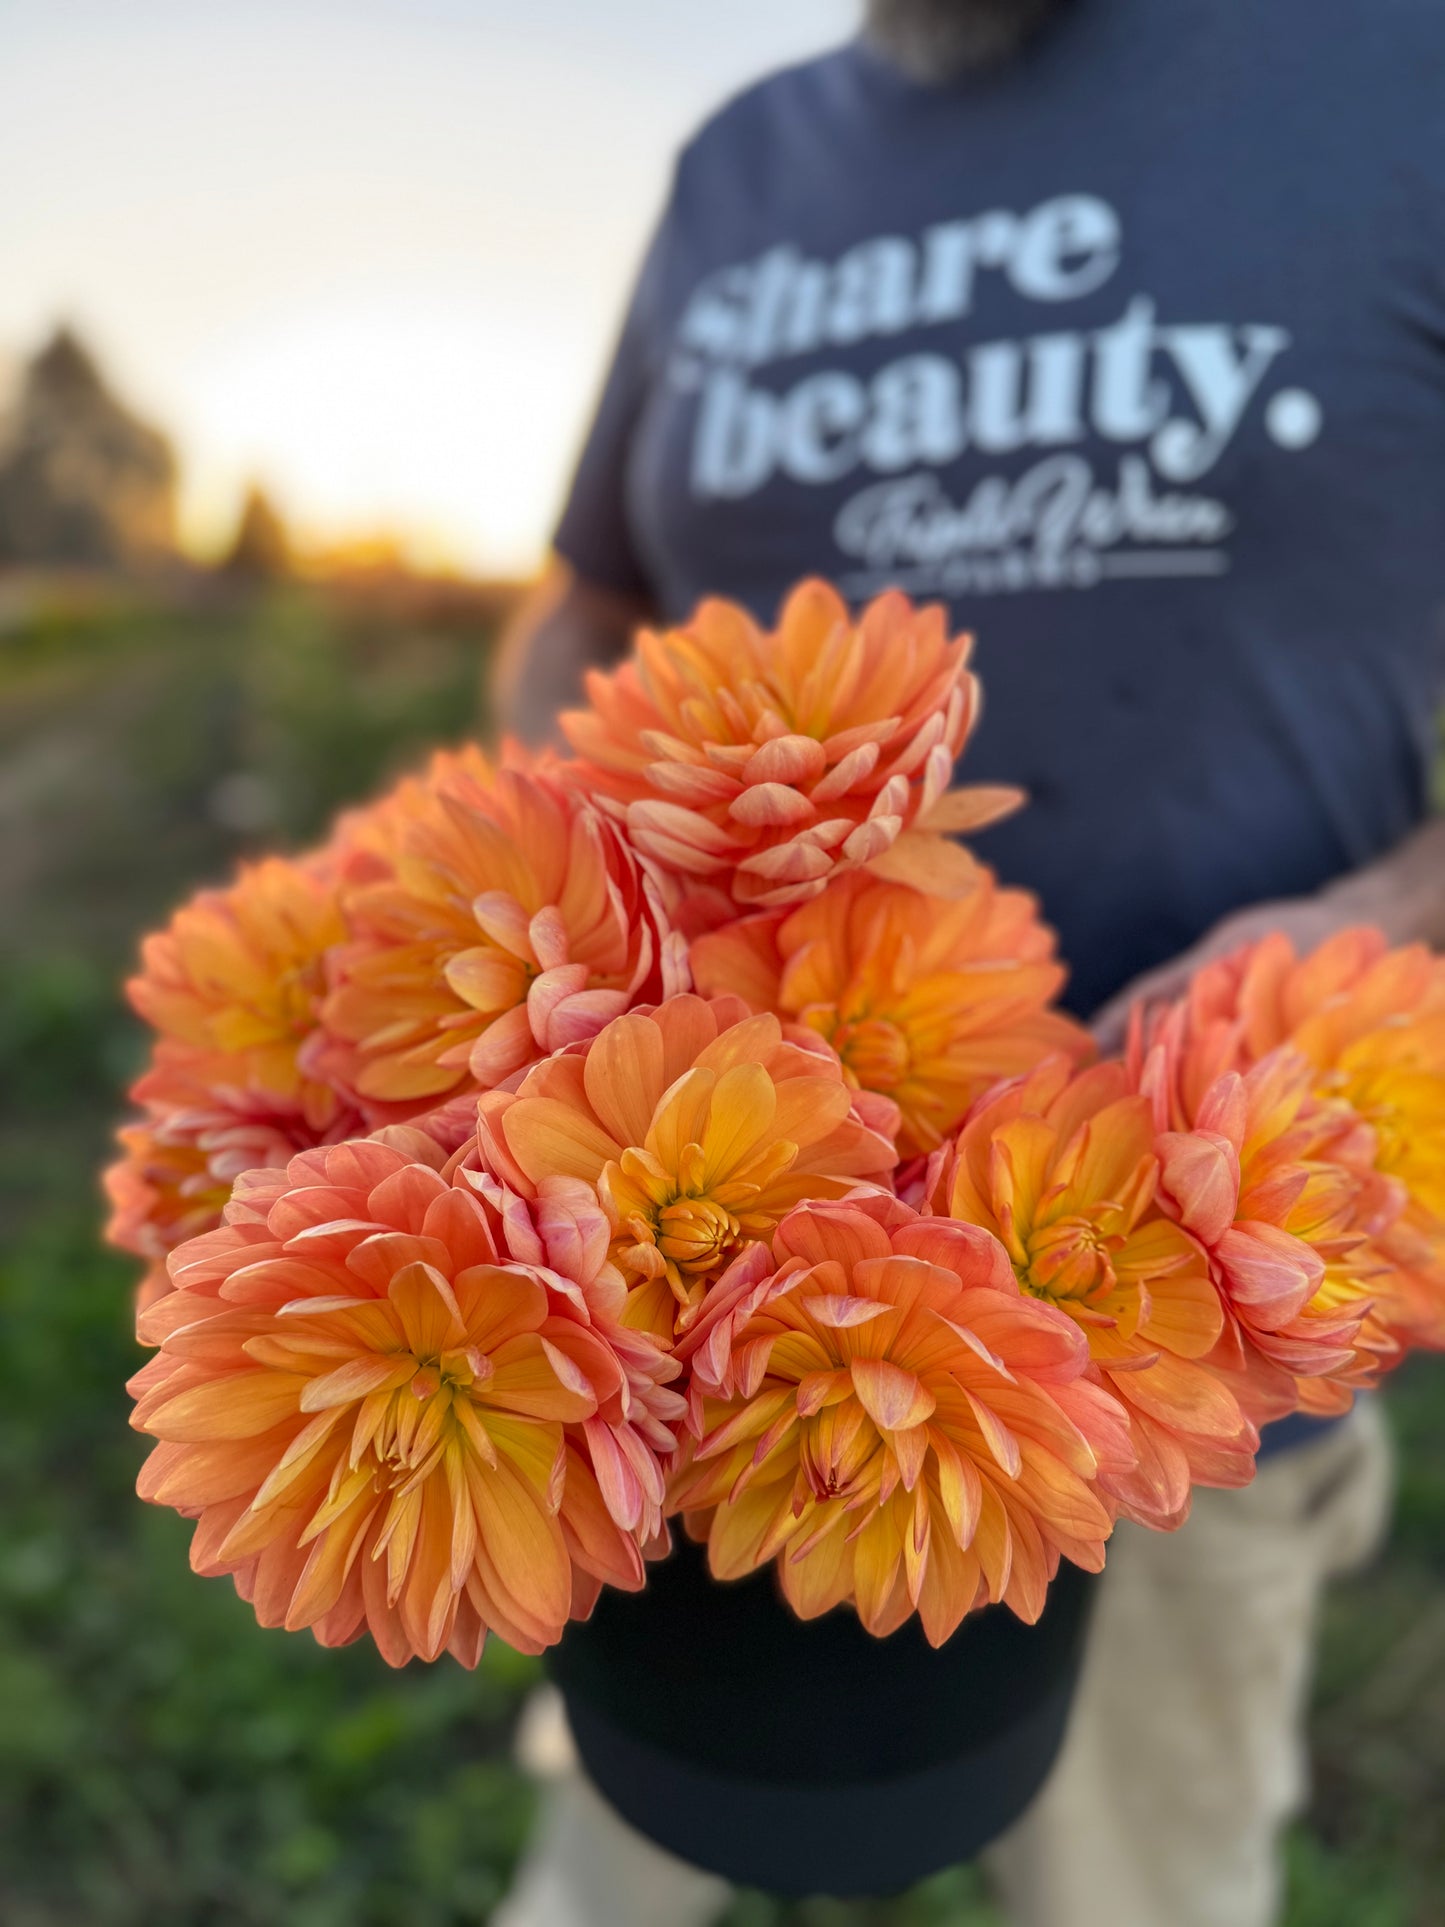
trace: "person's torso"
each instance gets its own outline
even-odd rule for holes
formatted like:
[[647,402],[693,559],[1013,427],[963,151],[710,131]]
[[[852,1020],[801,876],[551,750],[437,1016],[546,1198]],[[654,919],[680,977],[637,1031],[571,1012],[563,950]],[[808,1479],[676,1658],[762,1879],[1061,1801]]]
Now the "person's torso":
[[1429,714],[1445,589],[1445,178],[1429,168],[1430,118],[1445,120],[1445,40],[1420,5],[1282,0],[1246,10],[1213,0],[1081,0],[1017,67],[943,91],[912,88],[858,46],[773,79],[728,108],[684,156],[667,232],[662,309],[627,479],[628,520],[664,614],[680,619],[704,593],[733,595],[768,619],[794,579],[822,573],[858,602],[889,583],[946,602],[976,636],[986,713],[965,760],[968,778],[1024,783],[1033,805],[978,844],[1007,880],[1039,890],[1074,972],[1074,1002],[1084,1009],[1240,903],[1309,890],[1396,842],[1423,810]]

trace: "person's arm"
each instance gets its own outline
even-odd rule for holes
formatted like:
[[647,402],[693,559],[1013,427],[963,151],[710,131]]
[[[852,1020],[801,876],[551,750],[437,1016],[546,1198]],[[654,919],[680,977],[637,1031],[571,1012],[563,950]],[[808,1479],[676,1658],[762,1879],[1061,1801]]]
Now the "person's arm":
[[1096,1013],[1092,1026],[1103,1050],[1117,1050],[1123,1042],[1129,1010],[1136,1000],[1165,1001],[1180,995],[1195,969],[1277,929],[1291,938],[1299,950],[1308,951],[1343,927],[1365,923],[1379,927],[1393,946],[1418,941],[1445,949],[1445,818],[1434,818],[1424,824],[1385,858],[1330,885],[1316,896],[1270,902],[1250,907],[1226,917],[1195,946],[1170,963],[1137,978]]
[[590,583],[558,558],[509,623],[498,651],[492,684],[493,708],[500,731],[534,747],[556,741],[558,713],[581,700],[586,669],[610,666],[623,655],[636,628],[653,613],[645,599]]
[[493,712],[500,730],[533,747],[558,741],[557,716],[582,698],[585,671],[614,664],[625,652],[637,626],[654,619],[652,576],[641,551],[629,506],[628,476],[634,437],[649,396],[660,376],[676,308],[675,183],[644,259],[553,538],[553,559],[544,579],[508,624],[498,652],[492,680]]

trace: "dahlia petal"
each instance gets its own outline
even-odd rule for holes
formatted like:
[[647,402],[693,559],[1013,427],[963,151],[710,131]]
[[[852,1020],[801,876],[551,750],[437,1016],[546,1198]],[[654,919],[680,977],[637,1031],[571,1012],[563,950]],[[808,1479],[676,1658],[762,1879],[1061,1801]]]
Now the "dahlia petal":
[[1057,1555],[1051,1559],[1030,1513],[1016,1510],[1010,1513],[1009,1523],[1012,1545],[1012,1554],[1006,1600],[1015,1614],[1027,1624],[1036,1624],[1045,1604],[1048,1584],[1056,1565]]
[[804,1556],[784,1556],[779,1571],[784,1594],[793,1611],[804,1620],[819,1617],[846,1599],[853,1583],[852,1560],[841,1521],[833,1521],[827,1530],[813,1540]]
[[666,799],[687,808],[729,803],[739,794],[741,785],[737,777],[722,770],[673,761],[658,761],[649,766],[648,775],[650,783]]
[[571,1422],[589,1419],[598,1406],[594,1392],[573,1366],[545,1339],[528,1335],[509,1340],[495,1355],[495,1370],[486,1385],[488,1403],[506,1412],[534,1418]]
[[569,995],[552,1006],[548,1015],[546,1037],[552,1048],[558,1049],[589,1040],[600,1032],[606,1025],[626,1012],[630,999],[627,991],[596,988]]
[[854,1357],[850,1367],[853,1385],[864,1408],[879,1427],[892,1431],[919,1425],[933,1413],[937,1402],[913,1374],[882,1359]]
[[413,1356],[427,1359],[466,1343],[468,1335],[451,1283],[436,1265],[421,1260],[403,1263],[390,1281],[388,1297],[401,1322],[404,1338]]
[[889,1511],[883,1510],[870,1518],[853,1543],[854,1588],[859,1616],[865,1627],[874,1632],[888,1605],[901,1563],[903,1549],[900,1536]]
[[963,898],[977,887],[979,875],[978,863],[963,846],[948,839],[919,832],[905,831],[885,849],[868,860],[868,871],[872,876],[939,897]]
[[1018,1441],[985,1401],[965,1389],[965,1398],[991,1455],[997,1464],[1009,1478],[1017,1478],[1021,1466],[1021,1456]]
[[[438,1240],[408,1232],[376,1231],[352,1244],[341,1256],[348,1272],[378,1295],[385,1295],[397,1272],[406,1264],[416,1263],[438,1268],[449,1264],[448,1248]],[[416,1190],[407,1190],[407,1216],[424,1215],[426,1208]],[[428,1170],[426,1178],[435,1176]]]
[[1230,1139],[1212,1130],[1200,1129],[1187,1134],[1163,1133],[1157,1147],[1161,1165],[1161,1185],[1178,1207],[1181,1222],[1208,1246],[1214,1246],[1234,1219],[1239,1194],[1240,1170],[1238,1151]]
[[923,834],[956,835],[968,833],[996,822],[1014,813],[1026,803],[1028,793],[1014,786],[979,784],[948,791],[936,799],[917,819],[916,829]]
[[294,1416],[275,1429],[244,1440],[201,1442],[177,1441],[157,1444],[146,1459],[137,1482],[138,1495],[147,1502],[185,1509],[203,1508],[250,1496],[272,1468],[296,1430]]
[[[422,1158],[412,1158],[405,1167],[382,1180],[368,1201],[368,1209],[379,1221],[395,1225],[415,1234],[424,1235],[427,1212],[439,1201],[459,1196],[441,1177],[438,1170]],[[408,1132],[406,1140],[406,1150],[422,1149],[432,1142],[420,1132]]]
[[1257,1321],[1281,1324],[1298,1313],[1313,1295],[1324,1276],[1324,1261],[1308,1244],[1273,1225],[1255,1222],[1230,1227],[1217,1243],[1216,1253],[1231,1301],[1249,1308]]
[[1012,1570],[1014,1544],[1007,1512],[991,1483],[984,1483],[982,1489],[978,1523],[970,1547],[977,1555],[991,1600],[1002,1601],[1008,1589]]
[[941,1646],[954,1632],[964,1617],[978,1602],[983,1581],[979,1562],[973,1554],[935,1532],[930,1543],[929,1556],[918,1598],[919,1616],[929,1643],[935,1647]]
[[168,1398],[146,1399],[131,1418],[136,1428],[173,1442],[252,1439],[300,1411],[300,1397],[306,1381],[298,1376],[261,1371],[250,1371],[201,1383]]
[[794,734],[781,734],[757,748],[743,767],[741,780],[752,785],[775,784],[787,785],[815,783],[827,766],[827,753],[823,745],[811,737]]
[[707,1123],[702,1136],[704,1182],[711,1186],[723,1179],[738,1166],[772,1125],[779,1103],[778,1087],[761,1064],[737,1064],[723,1072],[712,1092]]
[[961,1549],[971,1545],[977,1529],[982,1502],[982,1482],[972,1460],[961,1455],[948,1437],[936,1427],[929,1434],[936,1465],[939,1497],[955,1541]]
[[1141,1369],[1116,1377],[1113,1388],[1127,1404],[1177,1433],[1195,1434],[1208,1438],[1238,1438],[1245,1424],[1235,1398],[1219,1380],[1194,1362],[1178,1359],[1166,1353]]
[[771,1487],[762,1487],[745,1491],[734,1504],[720,1508],[714,1515],[708,1539],[709,1567],[715,1579],[724,1580],[741,1578],[764,1562],[763,1548],[769,1536],[784,1522],[792,1523],[785,1504]]
[[1203,1358],[1216,1343],[1224,1321],[1218,1293],[1209,1276],[1201,1270],[1156,1277],[1151,1283],[1147,1315],[1141,1319],[1139,1330],[1146,1340],[1184,1358]]
[[887,1303],[875,1299],[852,1296],[842,1292],[831,1292],[811,1298],[808,1302],[809,1315],[818,1324],[835,1330],[848,1329],[867,1324],[878,1318],[887,1316],[890,1309]]
[[687,874],[707,875],[726,868],[733,853],[732,839],[695,812],[663,801],[640,801],[629,804],[627,815],[628,832],[638,847]]
[[559,1524],[538,1507],[532,1489],[504,1459],[496,1468],[484,1468],[472,1460],[467,1463],[468,1482],[479,1529],[477,1556],[490,1589],[500,1594],[509,1610],[550,1642],[559,1637],[569,1611],[571,1588],[570,1568]]
[[479,927],[492,943],[524,963],[531,963],[533,959],[529,935],[529,917],[517,899],[502,891],[494,890],[480,893],[473,899],[472,913]]
[[409,1381],[414,1369],[409,1359],[399,1365],[388,1357],[367,1356],[354,1359],[323,1377],[308,1381],[300,1397],[300,1410],[310,1413],[328,1413],[333,1408],[348,1405],[374,1391],[394,1388]]
[[817,814],[812,802],[798,791],[783,783],[756,783],[741,791],[728,806],[729,819],[747,827],[763,830],[792,827],[813,822]]
[[664,1034],[657,1024],[644,1018],[624,1016],[609,1024],[587,1057],[584,1078],[586,1097],[601,1125],[619,1146],[644,1142],[657,1101],[671,1079],[665,1075]]
[[875,740],[857,743],[842,753],[838,754],[838,742],[835,738],[826,747],[837,759],[827,774],[811,785],[810,794],[815,805],[820,806],[833,803],[863,786],[876,768],[881,754],[881,744]]
[[533,1035],[542,1044],[549,1038],[552,1015],[558,1007],[586,990],[589,980],[589,972],[585,964],[559,964],[543,971],[534,978],[527,992],[526,1011]]
[[611,1429],[602,1421],[594,1417],[585,1422],[584,1431],[599,1489],[608,1511],[619,1526],[633,1531],[642,1519],[644,1498],[641,1486]]
[[506,1112],[503,1124],[507,1145],[522,1170],[535,1183],[548,1176],[564,1176],[595,1180],[607,1162],[619,1156],[621,1148],[606,1131],[557,1099],[522,1098]]
[[505,1011],[518,1003],[525,992],[526,976],[521,960],[494,949],[475,948],[455,954],[445,963],[442,973],[449,988],[465,1003],[487,1013]]
[[845,839],[842,846],[843,856],[851,865],[862,866],[885,854],[895,841],[902,830],[902,819],[897,816],[883,816],[858,825]]
[[820,882],[832,872],[833,861],[825,850],[800,837],[794,837],[786,842],[752,852],[735,865],[739,875],[758,879],[770,885],[791,885]]

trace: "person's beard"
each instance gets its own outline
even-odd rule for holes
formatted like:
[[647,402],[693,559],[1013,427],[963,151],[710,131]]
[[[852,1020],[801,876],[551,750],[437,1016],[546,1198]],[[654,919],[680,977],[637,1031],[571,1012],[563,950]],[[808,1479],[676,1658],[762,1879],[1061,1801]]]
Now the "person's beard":
[[971,70],[989,67],[1010,58],[1072,0],[865,0],[866,35],[876,48],[910,78],[930,85],[945,82]]

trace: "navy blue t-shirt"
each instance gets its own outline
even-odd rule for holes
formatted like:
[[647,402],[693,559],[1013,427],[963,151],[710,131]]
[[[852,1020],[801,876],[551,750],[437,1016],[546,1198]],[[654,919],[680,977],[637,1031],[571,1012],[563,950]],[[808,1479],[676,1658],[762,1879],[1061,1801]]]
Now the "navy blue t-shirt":
[[683,152],[555,542],[584,578],[648,595],[670,620],[717,592],[769,619],[792,581],[817,572],[858,602],[889,583],[948,603],[957,625],[974,631],[986,703],[961,773],[1028,787],[1032,806],[976,843],[1008,882],[1038,891],[1072,970],[1071,1002],[1086,1013],[1138,971],[1175,955],[1231,908],[1316,888],[1390,849],[1425,812],[1445,603],[1445,7],[1425,0],[1080,0],[1014,65],[940,89],[912,85],[860,42],[766,80],[726,106]]

